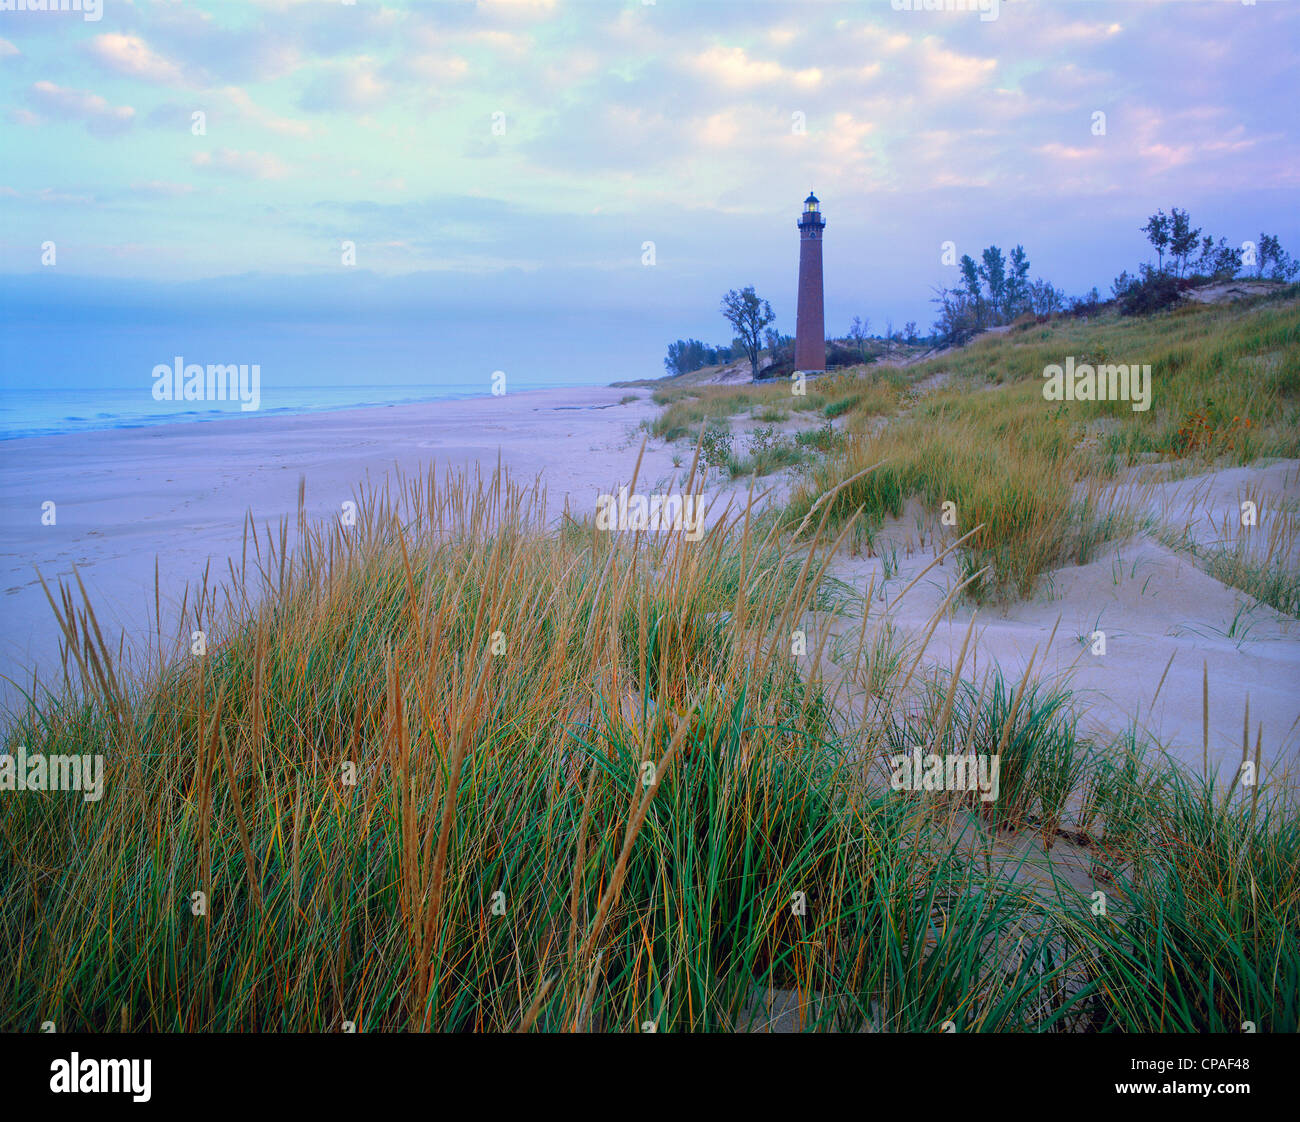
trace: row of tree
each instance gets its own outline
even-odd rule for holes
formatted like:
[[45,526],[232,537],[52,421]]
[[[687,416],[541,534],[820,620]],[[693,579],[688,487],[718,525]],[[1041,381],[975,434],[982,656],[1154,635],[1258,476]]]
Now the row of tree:
[[1277,236],[1261,232],[1257,242],[1247,242],[1238,247],[1230,245],[1223,236],[1217,242],[1200,227],[1193,227],[1189,212],[1174,206],[1167,216],[1162,209],[1150,216],[1142,229],[1157,254],[1156,272],[1171,272],[1176,278],[1233,279],[1242,274],[1275,281],[1291,281],[1300,273],[1300,262],[1295,262],[1282,247]]
[[1030,262],[1024,247],[1018,244],[1007,256],[996,244],[984,248],[979,263],[967,253],[959,261],[960,282],[957,286],[937,288],[931,302],[938,305],[934,333],[944,344],[961,342],[990,327],[1008,324],[1024,314],[1051,315],[1066,309],[1066,298],[1061,290],[1041,278],[1029,280]]
[[1142,229],[1157,255],[1156,264],[1142,263],[1134,276],[1124,270],[1112,283],[1112,295],[1125,315],[1148,314],[1170,306],[1180,301],[1183,288],[1200,283],[1230,280],[1242,276],[1281,282],[1293,281],[1300,272],[1300,265],[1282,248],[1279,237],[1262,232],[1257,242],[1245,242],[1238,248],[1221,236],[1218,240],[1193,225],[1188,211],[1173,207],[1167,216],[1162,209],[1150,216]]
[[895,329],[892,319],[886,319],[884,333],[873,336],[870,332],[870,317],[855,316],[845,338],[845,343],[856,350],[863,362],[876,353],[872,345],[876,341],[882,342],[884,352],[889,355],[897,344],[915,344],[920,341],[916,321],[907,321],[901,329]]
[[[1183,288],[1199,283],[1228,280],[1243,276],[1285,282],[1294,280],[1300,272],[1300,263],[1291,258],[1276,235],[1261,233],[1258,240],[1235,248],[1223,237],[1215,238],[1193,223],[1187,210],[1174,207],[1169,214],[1159,209],[1141,228],[1158,255],[1155,264],[1143,263],[1134,276],[1125,271],[1113,282],[1110,293],[1124,315],[1147,314],[1178,302]],[[990,327],[1007,324],[1028,313],[1041,317],[1060,314],[1093,315],[1105,304],[1096,286],[1083,296],[1070,297],[1049,281],[1039,278],[1029,282],[1029,261],[1023,247],[1018,244],[1007,258],[996,245],[983,250],[979,263],[967,254],[959,260],[960,285],[936,289],[933,301],[938,306],[934,334],[940,342],[957,344]]]
[[[1243,274],[1273,281],[1293,281],[1300,273],[1300,265],[1282,247],[1277,236],[1261,233],[1258,240],[1235,247],[1193,225],[1188,211],[1173,206],[1170,215],[1159,209],[1142,228],[1157,255],[1156,264],[1143,263],[1135,276],[1123,271],[1110,288],[1122,314],[1148,314],[1179,301],[1183,287],[1202,282],[1233,279]],[[932,302],[938,306],[930,343],[958,344],[991,327],[1009,324],[1024,316],[1093,315],[1105,304],[1096,286],[1083,296],[1071,297],[1042,277],[1030,281],[1030,262],[1024,247],[1018,244],[1007,255],[995,244],[983,249],[979,261],[966,254],[959,261],[960,284],[935,289]],[[746,357],[756,379],[764,349],[776,366],[792,359],[793,339],[770,328],[775,318],[769,302],[758,297],[753,286],[727,292],[720,309],[735,333],[731,345],[711,346],[694,339],[678,340],[669,346],[665,366],[670,374],[681,374]],[[870,336],[870,319],[855,316],[844,344],[866,362],[870,340],[881,338],[888,354],[897,342],[918,343],[916,322],[908,321],[899,333],[888,320],[883,337]]]
[[710,345],[695,339],[679,340],[669,345],[664,365],[670,375],[686,374],[706,367],[734,361],[746,352],[738,339],[729,345]]

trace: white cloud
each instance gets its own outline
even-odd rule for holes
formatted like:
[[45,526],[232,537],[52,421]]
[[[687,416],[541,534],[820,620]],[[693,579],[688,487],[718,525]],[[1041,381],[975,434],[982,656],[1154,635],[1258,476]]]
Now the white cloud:
[[434,53],[414,55],[403,62],[402,67],[406,74],[413,78],[440,83],[453,83],[461,81],[467,77],[470,72],[470,66],[466,59],[455,55],[445,55]]
[[15,116],[21,123],[34,125],[47,120],[80,120],[92,131],[102,133],[116,132],[128,128],[134,123],[135,109],[129,106],[113,106],[103,97],[88,91],[61,87],[45,79],[33,84],[27,92],[26,99],[35,112],[18,111]]
[[929,93],[943,97],[970,93],[989,84],[997,69],[997,59],[968,56],[943,47],[937,39],[929,38],[922,41],[922,55],[918,62],[918,76]]
[[728,87],[741,89],[780,82],[790,83],[801,88],[816,87],[822,80],[822,71],[815,67],[798,70],[787,69],[777,61],[753,58],[741,47],[715,46],[695,55],[690,64],[697,74]]
[[229,86],[219,92],[226,98],[243,119],[277,133],[300,137],[311,136],[312,128],[308,123],[278,115],[255,103],[246,90],[236,86]]
[[248,178],[260,180],[274,180],[284,178],[289,172],[288,168],[276,155],[249,150],[243,152],[227,148],[221,148],[211,152],[201,152],[192,157],[191,162],[194,167],[240,178]]
[[364,112],[378,107],[383,104],[389,93],[389,84],[378,73],[373,59],[363,56],[346,62],[323,67],[305,89],[299,101],[301,107],[309,111],[349,111]]
[[179,66],[155,52],[140,37],[113,32],[95,36],[90,45],[90,52],[102,65],[119,74],[165,85],[185,85],[184,73]]

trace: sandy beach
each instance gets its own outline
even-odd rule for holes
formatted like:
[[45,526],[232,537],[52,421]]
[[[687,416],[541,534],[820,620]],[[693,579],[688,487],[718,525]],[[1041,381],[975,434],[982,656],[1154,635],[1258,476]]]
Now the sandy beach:
[[[0,675],[30,685],[32,669],[44,675],[58,670],[57,627],[39,579],[72,581],[76,565],[105,631],[137,639],[153,630],[155,558],[165,618],[209,565],[215,578],[227,572],[227,558],[239,559],[246,513],[261,527],[296,518],[299,478],[306,478],[306,511],[313,520],[337,516],[365,482],[379,483],[396,468],[407,474],[482,464],[490,473],[499,457],[520,483],[543,473],[551,507],[558,513],[568,496],[574,509],[594,510],[596,495],[631,477],[641,440],[635,425],[656,411],[643,393],[639,402],[618,404],[630,391],[588,387],[511,393],[496,397],[274,417],[250,415],[197,424],[185,423],[11,440],[0,445],[4,622],[0,644]],[[642,476],[653,479],[671,470],[671,454],[661,447],[647,454]],[[55,525],[42,525],[42,503],[55,502]],[[14,685],[5,682],[5,699],[14,699]]]
[[[138,649],[153,630],[155,558],[165,623],[207,570],[218,580],[240,556],[246,512],[262,528],[296,520],[299,480],[305,479],[307,515],[314,519],[335,518],[363,485],[379,484],[396,469],[406,475],[476,466],[490,474],[499,458],[516,482],[542,481],[551,513],[593,514],[599,496],[631,480],[643,437],[637,425],[659,412],[644,391],[627,404],[628,389],[589,387],[513,393],[506,396],[279,417],[251,417],[8,441],[2,452],[5,622],[0,657],[7,701],[17,700],[17,681],[29,688],[33,669],[57,681],[57,626],[38,579],[72,581],[75,564],[112,644]],[[1066,680],[1077,695],[1083,729],[1111,737],[1133,722],[1197,770],[1202,760],[1202,675],[1210,681],[1210,765],[1230,769],[1239,760],[1247,695],[1251,746],[1258,733],[1265,762],[1295,760],[1300,742],[1300,653],[1294,621],[1222,584],[1152,537],[1143,535],[1108,546],[1091,565],[1058,569],[1027,601],[979,610],[966,674],[997,664],[1014,681],[1035,657],[1035,674]],[[1240,469],[1148,487],[1144,501],[1162,522],[1211,526],[1245,494],[1267,493],[1295,502],[1300,465],[1287,463]],[[862,594],[876,581],[876,615],[933,562],[933,549],[909,550],[915,517],[893,527],[899,562],[887,581],[881,558],[841,556],[831,574]],[[920,638],[958,576],[955,564],[934,567],[892,608],[891,619],[905,637]],[[650,440],[642,464],[638,491],[661,490],[690,463],[690,447]],[[952,666],[973,612],[960,606],[939,622],[924,657],[928,664]],[[712,475],[708,492],[712,521],[749,488]],[[1106,630],[1107,654],[1096,658],[1083,638]],[[41,524],[45,501],[57,503],[55,526]],[[856,620],[838,620],[833,631],[856,630]],[[829,661],[822,669],[832,682],[840,670]],[[784,486],[771,476],[761,486]]]
[[[12,1050],[4,1101],[77,1093],[187,1107],[196,1086],[227,1110],[278,1096],[294,1110],[372,1103],[429,1050],[416,1034],[869,1033],[887,1062],[913,1063],[917,1037],[956,1036],[965,1063],[1005,1063],[1004,1032],[1035,1053],[1000,1097],[1027,1111],[1057,1097],[1266,1095],[1300,1020],[1300,229],[1292,197],[1300,142],[1285,121],[1300,57],[1300,4],[1034,0],[698,3],[0,0],[4,231],[0,314],[0,1029]],[[321,1079],[321,1051],[365,1057],[388,1066]]]

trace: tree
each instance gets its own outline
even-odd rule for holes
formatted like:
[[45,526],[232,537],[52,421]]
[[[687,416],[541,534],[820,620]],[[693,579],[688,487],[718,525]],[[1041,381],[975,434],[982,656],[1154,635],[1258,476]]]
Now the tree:
[[1049,316],[1061,312],[1064,308],[1064,294],[1048,281],[1039,278],[1031,285],[1031,307],[1036,314],[1042,316]]
[[1156,250],[1158,255],[1158,270],[1164,271],[1163,258],[1169,247],[1170,239],[1170,219],[1161,209],[1154,215],[1150,216],[1146,224],[1142,229],[1147,235],[1148,240]]
[[887,319],[885,332],[886,354],[892,353],[892,347],[895,337],[892,321],[892,319]]
[[904,326],[903,330],[906,341],[909,345],[914,344],[917,340],[917,325],[915,321],[908,321]]
[[716,360],[714,349],[695,339],[679,340],[669,345],[664,364],[670,375],[674,374],[678,375],[692,372],[708,365],[712,365]]
[[1199,253],[1194,268],[1195,272],[1200,275],[1211,275],[1214,252],[1214,238],[1210,235],[1206,235],[1200,244]]
[[855,316],[847,336],[853,340],[858,350],[860,358],[866,359],[865,346],[869,330],[869,317],[861,317]]
[[1018,244],[1010,255],[1010,268],[1006,282],[1006,303],[1005,314],[1008,321],[1013,319],[1028,308],[1030,297],[1030,283],[1028,278],[1030,263],[1023,246]]
[[1212,275],[1217,278],[1230,279],[1236,276],[1242,267],[1242,251],[1235,247],[1228,245],[1225,238],[1221,238],[1215,253]]
[[960,271],[964,287],[964,291],[974,316],[974,328],[979,331],[984,325],[984,302],[982,294],[978,267],[973,259],[968,255],[963,255],[959,264]]
[[974,306],[968,292],[963,289],[937,288],[931,302],[939,306],[938,314],[933,328],[933,335],[937,343],[941,342],[947,345],[959,345],[973,336],[976,332]]
[[1229,279],[1235,276],[1241,266],[1241,254],[1239,250],[1229,245],[1226,238],[1221,237],[1216,245],[1212,236],[1206,235],[1200,244],[1200,253],[1195,265],[1195,271],[1200,275],[1214,279]]
[[792,337],[785,335],[774,329],[768,327],[764,336],[765,345],[772,363],[780,363],[790,356],[793,341]]
[[1300,273],[1300,262],[1294,261],[1288,252],[1282,248],[1278,237],[1261,233],[1257,249],[1256,276],[1278,281],[1291,281]]
[[993,309],[995,318],[1006,313],[1006,262],[1003,254],[999,247],[989,246],[982,252],[982,262],[979,268],[979,275],[987,287],[989,305]]
[[1173,207],[1171,213],[1169,247],[1171,261],[1177,265],[1176,275],[1181,278],[1190,256],[1196,250],[1201,232],[1201,228],[1192,228],[1188,211]]
[[751,364],[752,381],[757,381],[759,358],[763,329],[776,320],[770,303],[757,297],[754,287],[748,286],[739,291],[731,290],[723,297],[720,310],[736,332],[736,336]]

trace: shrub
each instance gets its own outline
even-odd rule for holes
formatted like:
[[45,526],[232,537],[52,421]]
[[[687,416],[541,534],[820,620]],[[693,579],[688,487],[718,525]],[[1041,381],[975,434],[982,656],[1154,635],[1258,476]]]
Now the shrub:
[[[843,436],[836,432],[829,419],[823,425],[818,428],[797,433],[794,438],[795,444],[806,449],[811,449],[822,452],[829,452],[843,443]],[[831,411],[837,403],[832,403],[826,410],[827,414],[831,416]]]
[[730,466],[735,460],[732,434],[729,428],[718,426],[709,426],[703,435],[701,447],[701,458],[707,466],[721,468]]
[[1150,315],[1176,305],[1181,299],[1181,287],[1177,278],[1168,273],[1149,269],[1140,280],[1133,281],[1119,296],[1121,314],[1127,316]]

